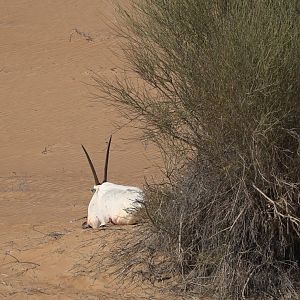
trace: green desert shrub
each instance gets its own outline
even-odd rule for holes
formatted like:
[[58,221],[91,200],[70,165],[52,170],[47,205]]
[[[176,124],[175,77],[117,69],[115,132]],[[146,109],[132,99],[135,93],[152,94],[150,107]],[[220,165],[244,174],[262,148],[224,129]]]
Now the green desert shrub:
[[145,184],[145,207],[143,217],[146,224],[135,231],[136,239],[118,252],[125,263],[124,273],[141,274],[152,280],[164,280],[166,286],[173,286],[185,291],[227,299],[236,299],[256,296],[262,298],[297,297],[297,285],[299,276],[300,240],[300,167],[299,30],[300,10],[296,0],[141,0],[133,1],[130,9],[119,9],[123,22],[118,31],[124,39],[124,52],[130,67],[125,77],[110,82],[95,76],[96,85],[114,105],[143,130],[144,138],[155,143],[161,151],[165,166],[163,181]]

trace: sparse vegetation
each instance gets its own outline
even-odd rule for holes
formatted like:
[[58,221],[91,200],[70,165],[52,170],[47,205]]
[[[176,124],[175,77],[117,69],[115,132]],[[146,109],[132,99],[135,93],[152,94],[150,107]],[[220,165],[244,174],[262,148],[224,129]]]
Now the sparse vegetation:
[[160,183],[150,183],[145,186],[145,209],[143,217],[147,223],[134,232],[139,237],[135,243],[129,243],[118,252],[124,264],[123,274],[142,274],[150,280],[163,280],[172,277],[172,285],[184,291],[192,291],[202,295],[208,294],[225,299],[237,299],[249,297],[270,298],[297,298],[297,285],[299,281],[300,235],[300,168],[299,27],[300,14],[297,0],[250,1],[224,0],[142,0],[133,2],[133,9],[120,10],[124,23],[121,33],[125,39],[124,52],[132,68],[125,78],[112,82],[95,77],[96,85],[129,119],[138,121],[137,126],[142,127],[145,139],[152,141],[161,149],[165,164],[165,180]]

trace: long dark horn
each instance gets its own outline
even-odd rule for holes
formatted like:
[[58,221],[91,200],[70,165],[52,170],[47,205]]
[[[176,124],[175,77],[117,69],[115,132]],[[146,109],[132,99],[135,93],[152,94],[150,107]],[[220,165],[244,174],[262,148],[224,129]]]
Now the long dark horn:
[[110,148],[112,136],[111,134],[108,144],[106,154],[105,164],[104,171],[104,176],[103,183],[106,182],[107,182],[108,165],[109,157]]
[[100,183],[96,173],[95,169],[91,160],[88,153],[83,145],[81,145],[84,151],[88,161],[94,177],[95,183],[95,185],[99,185]]

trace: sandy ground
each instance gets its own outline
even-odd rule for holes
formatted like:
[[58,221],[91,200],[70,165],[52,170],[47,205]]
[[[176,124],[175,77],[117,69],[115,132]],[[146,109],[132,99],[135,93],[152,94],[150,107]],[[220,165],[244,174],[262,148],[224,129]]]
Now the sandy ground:
[[0,0],[0,182],[0,298],[7,299],[114,299],[121,297],[127,299],[150,299],[154,297],[152,291],[142,287],[119,287],[106,272],[93,265],[95,258],[109,256],[109,243],[117,243],[130,229],[98,231],[80,229],[82,220],[77,220],[84,216],[91,196],[90,189],[93,179],[80,145],[84,144],[92,155],[101,175],[107,138],[114,132],[111,154],[109,181],[142,187],[144,176],[159,174],[152,164],[156,152],[138,142],[128,141],[135,136],[133,130],[125,127],[117,132],[112,124],[124,122],[113,109],[101,101],[95,102],[90,98],[91,88],[85,83],[90,83],[90,69],[111,78],[123,67],[120,58],[112,54],[119,51],[118,39],[108,25],[115,23],[114,9],[110,0]]

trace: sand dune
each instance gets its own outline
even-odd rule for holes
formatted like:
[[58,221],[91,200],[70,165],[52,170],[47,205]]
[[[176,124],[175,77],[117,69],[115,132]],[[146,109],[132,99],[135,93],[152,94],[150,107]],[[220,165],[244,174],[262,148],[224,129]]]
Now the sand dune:
[[108,77],[114,76],[122,64],[120,57],[112,53],[119,53],[119,41],[108,25],[115,23],[113,1],[101,0],[30,0],[0,0],[0,8],[0,142],[0,298],[13,299],[115,299],[121,294],[129,299],[141,299],[147,295],[142,289],[115,288],[116,283],[112,282],[105,271],[94,272],[88,263],[95,254],[108,255],[109,250],[98,251],[102,241],[116,241],[131,228],[118,231],[85,231],[80,228],[82,220],[77,220],[84,215],[91,195],[89,189],[93,182],[90,171],[79,144],[84,143],[92,155],[101,175],[106,139],[114,131],[109,177],[112,182],[142,186],[143,177],[159,171],[152,167],[155,150],[145,149],[141,143],[127,141],[136,135],[133,130],[126,127],[116,133],[113,124],[124,122],[116,112],[102,101],[95,102],[90,98],[91,88],[85,83],[90,83],[90,69]]

